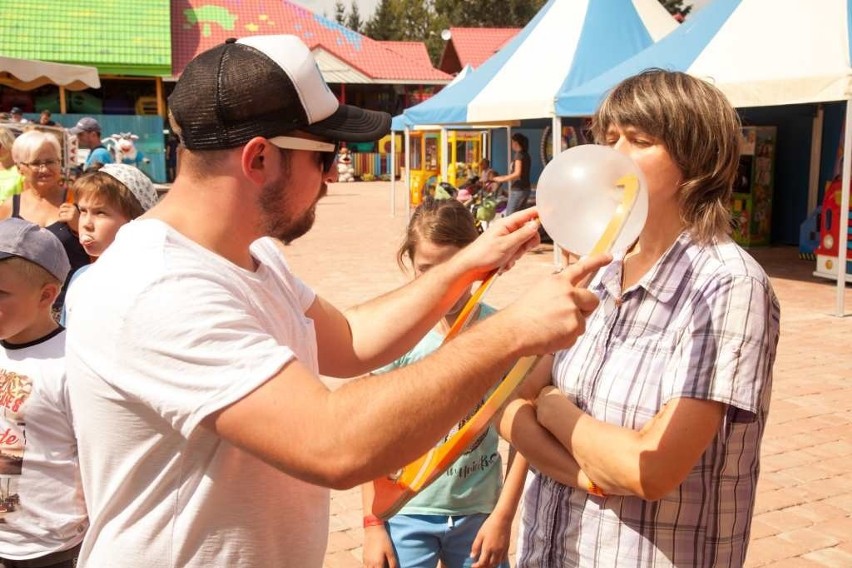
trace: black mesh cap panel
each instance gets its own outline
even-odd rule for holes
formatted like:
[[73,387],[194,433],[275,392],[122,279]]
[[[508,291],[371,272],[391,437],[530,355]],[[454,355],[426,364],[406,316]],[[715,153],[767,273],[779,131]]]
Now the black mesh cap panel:
[[242,44],[226,43],[201,54],[188,64],[169,99],[169,108],[180,130],[179,134],[185,146],[191,150],[212,150],[238,147],[256,136],[271,137],[282,135],[308,125],[308,119],[289,76],[273,61],[260,51]]

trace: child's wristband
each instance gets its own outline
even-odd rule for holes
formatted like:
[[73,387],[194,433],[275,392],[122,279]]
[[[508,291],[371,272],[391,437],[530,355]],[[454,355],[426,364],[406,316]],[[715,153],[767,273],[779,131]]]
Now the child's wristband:
[[375,515],[366,515],[363,519],[363,528],[366,528],[374,526],[384,526],[384,521]]

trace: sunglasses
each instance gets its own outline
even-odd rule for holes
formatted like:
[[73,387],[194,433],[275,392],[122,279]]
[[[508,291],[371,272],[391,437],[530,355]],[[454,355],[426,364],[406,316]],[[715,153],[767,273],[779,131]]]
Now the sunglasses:
[[337,158],[340,143],[339,141],[329,142],[325,142],[296,137],[278,136],[277,137],[269,138],[269,142],[279,148],[284,149],[314,151],[318,153],[318,162],[321,166],[323,172],[330,171]]

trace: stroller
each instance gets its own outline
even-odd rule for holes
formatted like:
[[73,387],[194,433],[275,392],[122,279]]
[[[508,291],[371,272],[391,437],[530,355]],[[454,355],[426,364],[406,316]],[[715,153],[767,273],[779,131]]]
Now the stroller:
[[469,195],[469,199],[462,199],[474,217],[476,229],[481,233],[487,228],[488,224],[503,213],[508,202],[508,196],[500,190],[500,183],[489,180],[482,182],[478,176],[473,176],[464,183],[459,191],[463,198],[465,191]]

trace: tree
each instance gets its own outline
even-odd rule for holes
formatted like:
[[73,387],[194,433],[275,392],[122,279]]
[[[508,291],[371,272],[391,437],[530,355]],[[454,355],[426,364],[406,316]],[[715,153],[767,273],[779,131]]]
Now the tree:
[[365,23],[361,20],[360,13],[358,6],[355,0],[352,0],[350,6],[350,11],[347,19],[346,26],[356,32],[361,32],[361,31]]
[[684,6],[684,0],[659,0],[661,4],[665,7],[670,14],[675,15],[679,14],[683,17],[685,17],[691,12],[692,6],[691,4]]
[[380,0],[380,1],[373,15],[368,21],[364,27],[364,33],[370,38],[381,41],[398,39],[399,30],[395,7],[395,0]]
[[524,27],[535,15],[547,0],[380,0],[375,12],[363,28],[363,33],[372,39],[381,40],[408,40],[425,42],[432,61],[436,63],[443,50],[445,42],[441,38],[441,31],[451,26],[472,27]]
[[334,18],[337,23],[341,25],[345,25],[346,19],[345,8],[341,0],[336,0],[335,5],[335,14]]

